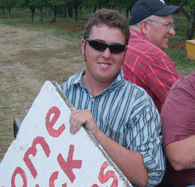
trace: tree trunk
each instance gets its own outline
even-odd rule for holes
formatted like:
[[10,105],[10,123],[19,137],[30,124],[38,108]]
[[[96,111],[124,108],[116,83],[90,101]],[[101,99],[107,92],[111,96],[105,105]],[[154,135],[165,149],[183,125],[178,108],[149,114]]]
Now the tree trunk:
[[193,39],[195,28],[195,11],[193,11],[192,14],[188,28],[186,36],[186,40],[190,40]]
[[4,19],[5,13],[5,8],[3,6],[2,11],[2,16]]
[[40,21],[42,24],[43,20],[43,8],[40,8]]
[[80,5],[79,7],[78,12],[78,16],[80,19],[81,15],[81,9],[82,9]]
[[76,7],[72,7],[73,15],[73,24],[77,23],[77,7],[75,6]]
[[181,8],[182,12],[187,19],[189,22],[191,18],[187,11],[183,8],[182,9]]
[[97,7],[96,5],[93,9],[93,13],[92,11],[91,14],[96,12],[97,8]]
[[31,21],[35,20],[34,19],[35,8],[32,8],[31,11]]
[[57,10],[57,6],[54,6],[52,10],[53,14],[52,19],[52,23],[55,23],[56,22]]
[[8,9],[8,19],[10,19],[11,13],[11,9]]
[[69,13],[67,5],[65,8],[66,10],[66,17],[69,18]]
[[130,9],[126,8],[126,17],[128,20],[129,16],[129,10]]

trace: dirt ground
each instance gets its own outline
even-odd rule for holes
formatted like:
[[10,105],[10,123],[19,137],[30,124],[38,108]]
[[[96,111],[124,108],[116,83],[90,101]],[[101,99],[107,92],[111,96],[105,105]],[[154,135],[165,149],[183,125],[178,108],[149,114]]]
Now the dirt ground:
[[38,94],[40,89],[46,80],[54,80],[61,84],[72,74],[82,69],[85,65],[80,48],[80,40],[72,39],[65,36],[56,36],[50,31],[31,30],[23,28],[16,28],[18,27],[4,25],[0,23],[0,163],[9,145],[13,139],[13,118],[19,118],[21,122],[27,113],[35,98]]

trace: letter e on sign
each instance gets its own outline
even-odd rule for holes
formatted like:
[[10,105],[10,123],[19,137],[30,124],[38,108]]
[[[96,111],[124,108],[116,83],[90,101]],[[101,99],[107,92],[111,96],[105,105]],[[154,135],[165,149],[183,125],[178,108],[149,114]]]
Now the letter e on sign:
[[[54,137],[59,137],[64,130],[65,130],[65,126],[64,124],[58,128],[58,130],[53,129],[53,127],[57,121],[60,115],[60,111],[58,107],[54,106],[55,107],[50,108],[46,116],[46,127],[49,134]],[[52,117],[52,113],[54,116]],[[51,117],[53,118],[51,119],[50,119]]]

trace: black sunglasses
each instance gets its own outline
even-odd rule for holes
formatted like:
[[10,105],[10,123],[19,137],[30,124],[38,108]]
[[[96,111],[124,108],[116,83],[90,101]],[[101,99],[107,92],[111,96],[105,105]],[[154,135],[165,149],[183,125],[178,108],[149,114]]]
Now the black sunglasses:
[[111,53],[114,54],[118,54],[124,51],[125,51],[126,47],[125,45],[119,44],[108,44],[102,41],[94,40],[92,40],[87,38],[85,39],[88,44],[93,48],[98,51],[102,52],[105,51],[106,48],[108,47]]

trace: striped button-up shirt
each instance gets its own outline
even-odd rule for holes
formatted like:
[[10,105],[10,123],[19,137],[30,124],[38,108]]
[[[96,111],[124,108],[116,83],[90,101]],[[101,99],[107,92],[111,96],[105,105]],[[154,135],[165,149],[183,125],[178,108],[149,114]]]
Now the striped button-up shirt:
[[144,164],[147,169],[149,177],[148,186],[154,186],[160,182],[164,174],[165,167],[164,158],[162,150],[162,138],[160,134],[161,130],[161,120],[158,112],[152,100],[145,90],[129,81],[124,80],[122,69],[117,78],[101,93],[95,96],[94,96],[83,86],[82,80],[83,70],[71,76],[61,87],[65,94],[69,99],[75,109],[86,109],[90,110],[100,130],[106,134],[106,135],[126,148],[132,150],[139,152],[143,156]]

